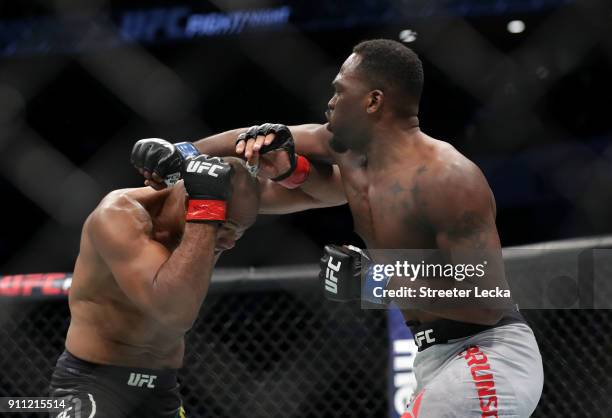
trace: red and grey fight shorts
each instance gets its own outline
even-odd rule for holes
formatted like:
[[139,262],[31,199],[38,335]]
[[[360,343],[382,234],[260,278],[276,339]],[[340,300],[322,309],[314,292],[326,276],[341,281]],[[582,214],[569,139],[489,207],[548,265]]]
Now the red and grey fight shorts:
[[450,321],[443,320],[445,325],[437,328],[436,323],[424,324],[413,335],[421,337],[421,343],[429,341],[416,356],[414,364],[417,386],[415,393],[402,418],[482,418],[487,417],[528,418],[535,409],[542,393],[543,383],[543,370],[542,361],[537,343],[531,328],[522,321],[506,321],[501,324],[467,337],[447,339],[443,334]]

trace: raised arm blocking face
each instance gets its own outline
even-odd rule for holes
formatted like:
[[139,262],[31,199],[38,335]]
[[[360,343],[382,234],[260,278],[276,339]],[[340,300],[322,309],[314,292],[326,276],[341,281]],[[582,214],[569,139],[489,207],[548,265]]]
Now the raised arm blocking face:
[[228,202],[228,207],[227,220],[220,228],[217,234],[217,241],[215,252],[218,254],[223,251],[233,248],[236,242],[255,221],[260,207],[260,189],[258,181],[248,171],[244,162],[237,158],[227,157],[223,159],[230,164],[234,170],[232,181],[233,190],[231,198]]
[[[183,335],[192,325],[206,296],[216,256],[223,250],[231,248],[234,243],[255,220],[259,205],[258,184],[239,159],[228,159],[234,170],[232,178],[233,194],[228,203],[227,220],[219,229],[211,223],[191,222],[185,224],[186,197],[185,188],[182,182],[171,188],[160,191],[144,188],[118,190],[108,195],[90,216],[84,227],[79,257],[76,264],[70,299],[72,318],[66,346],[74,354],[85,360],[110,364],[123,364],[141,367],[180,367],[183,354]],[[118,341],[121,348],[114,348]]]

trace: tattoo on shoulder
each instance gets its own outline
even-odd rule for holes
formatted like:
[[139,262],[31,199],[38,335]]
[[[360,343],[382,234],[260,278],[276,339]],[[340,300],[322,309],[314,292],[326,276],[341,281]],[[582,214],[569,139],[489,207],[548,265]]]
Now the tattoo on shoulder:
[[426,172],[427,168],[425,165],[418,167],[414,175],[410,180],[412,185],[404,183],[403,186],[397,179],[389,189],[392,195],[391,206],[395,210],[403,210],[405,219],[405,223],[412,227],[415,223],[425,228],[428,224],[422,215],[426,211],[427,203],[423,197],[422,190],[418,180],[419,176]]
[[421,188],[418,183],[415,182],[414,186],[411,189],[411,193],[414,204],[417,208],[424,209],[428,208],[427,207],[427,203],[423,198],[422,192]]
[[400,193],[404,192],[405,190],[399,183],[397,180],[390,189],[391,193],[395,196],[396,196]]
[[486,246],[485,237],[485,232],[486,228],[482,221],[481,216],[472,211],[466,211],[453,226],[448,232],[448,236],[452,239],[467,239],[471,241],[475,248],[483,248]]
[[411,188],[411,192],[412,198],[416,207],[423,209],[427,207],[427,204],[423,198],[421,187],[419,184],[419,177],[423,175],[427,170],[427,166],[423,165],[417,169],[415,177],[413,183],[413,187]]
[[428,209],[428,202],[424,199],[421,187],[416,180],[410,191],[411,195],[411,199],[405,199],[404,204],[406,211],[406,223],[411,224],[416,223],[420,228],[424,230],[430,227],[429,223],[426,219],[425,215]]

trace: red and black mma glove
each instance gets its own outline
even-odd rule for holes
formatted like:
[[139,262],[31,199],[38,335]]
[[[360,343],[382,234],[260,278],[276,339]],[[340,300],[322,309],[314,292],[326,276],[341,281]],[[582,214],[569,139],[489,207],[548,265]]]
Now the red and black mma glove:
[[197,148],[191,142],[182,142],[174,144],[162,139],[154,138],[148,138],[137,141],[133,147],[131,154],[131,162],[134,167],[138,169],[142,169],[157,174],[165,181],[168,186],[175,184],[180,178],[182,163],[189,157],[196,156],[200,154]]
[[237,137],[236,144],[242,141],[247,141],[258,136],[265,136],[272,133],[276,136],[269,145],[263,145],[259,151],[260,156],[273,151],[283,151],[287,153],[290,164],[290,168],[286,172],[279,175],[271,180],[289,189],[293,189],[298,187],[306,181],[310,172],[310,162],[306,157],[296,154],[294,141],[291,132],[287,126],[282,124],[276,124],[266,123],[261,125],[252,127]]
[[320,261],[320,270],[319,277],[323,285],[326,298],[330,300],[342,302],[361,299],[361,285],[362,259],[363,253],[355,247],[349,246],[332,245],[325,246],[324,250],[324,254]]
[[216,222],[223,223],[226,219],[226,211],[227,201],[231,194],[231,178],[233,171],[232,166],[217,157],[211,157],[204,155],[190,157],[183,162],[181,173],[189,199],[186,217],[187,222]]

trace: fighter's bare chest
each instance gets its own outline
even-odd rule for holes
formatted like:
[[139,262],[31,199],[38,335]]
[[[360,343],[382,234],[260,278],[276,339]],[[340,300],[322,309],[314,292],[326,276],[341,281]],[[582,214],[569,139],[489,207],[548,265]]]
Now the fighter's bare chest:
[[367,169],[354,164],[341,164],[340,168],[345,192],[353,216],[355,230],[362,238],[369,248],[426,248],[430,240],[430,234],[418,200],[419,190],[412,177],[412,173],[408,171],[401,174],[397,172],[390,172],[386,175],[374,177],[368,173]]

